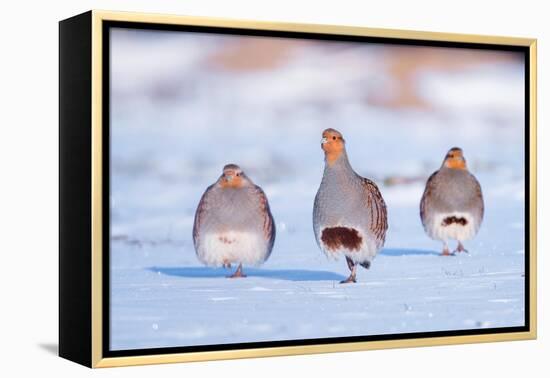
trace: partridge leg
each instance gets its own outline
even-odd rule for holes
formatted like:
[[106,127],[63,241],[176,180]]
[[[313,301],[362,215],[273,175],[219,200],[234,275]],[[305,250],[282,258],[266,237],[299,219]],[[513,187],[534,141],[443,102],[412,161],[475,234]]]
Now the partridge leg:
[[446,241],[445,243],[444,241],[444,246],[443,250],[441,254],[441,256],[450,256],[453,254],[451,254]]
[[223,266],[224,269],[230,269],[231,267],[231,263],[227,261],[224,261],[222,266]]
[[346,261],[351,272],[349,277],[346,280],[340,281],[341,284],[346,283],[356,283],[356,272],[357,264],[350,259],[351,258],[346,257]]
[[453,253],[459,252],[458,253],[462,252],[469,253],[468,250],[466,250],[460,241],[458,241],[458,245],[454,252]]
[[246,277],[242,270],[242,263],[240,263],[236,271],[231,275],[227,277],[229,278],[242,278]]

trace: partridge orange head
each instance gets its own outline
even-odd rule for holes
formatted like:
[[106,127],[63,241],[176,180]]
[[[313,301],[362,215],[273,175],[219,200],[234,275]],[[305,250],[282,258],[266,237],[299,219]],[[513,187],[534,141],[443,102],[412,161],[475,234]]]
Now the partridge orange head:
[[443,165],[448,168],[455,169],[466,169],[466,161],[463,155],[462,149],[456,147],[452,147],[448,152],[444,160]]
[[333,163],[340,157],[342,153],[345,149],[345,141],[341,133],[334,129],[331,128],[324,130],[322,134],[321,147],[325,153],[326,159],[329,165]]
[[224,166],[222,174],[218,180],[222,188],[239,188],[244,186],[248,181],[248,179],[242,170],[238,165],[234,164],[228,164]]

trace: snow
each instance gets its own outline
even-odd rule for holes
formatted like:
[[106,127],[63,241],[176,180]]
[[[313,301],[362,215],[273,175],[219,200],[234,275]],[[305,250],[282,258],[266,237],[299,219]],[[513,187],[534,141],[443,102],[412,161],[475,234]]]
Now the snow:
[[[267,69],[243,71],[224,70],[207,63],[220,48],[235,45],[236,37],[119,30],[112,32],[111,187],[111,350],[214,344],[520,326],[524,324],[524,243],[523,60],[496,59],[462,69],[458,72],[428,69],[416,75],[418,96],[430,105],[429,109],[376,106],[367,99],[374,91],[387,99],[399,84],[385,67],[394,57],[379,45],[361,46],[331,42],[325,46],[310,41],[288,51],[284,62]],[[389,211],[389,229],[384,247],[368,271],[359,267],[357,284],[339,285],[349,273],[345,260],[329,261],[315,243],[311,221],[313,201],[324,167],[319,142],[322,129],[333,126],[344,134],[351,163],[357,172],[378,182]],[[204,189],[219,177],[224,164],[236,163],[266,192],[278,229],[272,257],[261,267],[245,267],[246,279],[227,279],[230,270],[204,267],[196,257],[192,241],[193,214]],[[442,245],[426,237],[419,218],[419,203],[426,178],[438,168],[447,150],[455,145],[463,149],[470,168],[481,183],[485,200],[485,218],[477,237],[464,245],[470,252],[452,257],[439,257]],[[393,177],[411,178],[410,182],[386,186],[386,179]]]

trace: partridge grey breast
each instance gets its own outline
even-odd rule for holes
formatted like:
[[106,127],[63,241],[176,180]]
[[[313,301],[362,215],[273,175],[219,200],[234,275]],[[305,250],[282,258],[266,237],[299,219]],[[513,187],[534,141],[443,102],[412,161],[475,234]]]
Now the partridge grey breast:
[[[320,186],[315,198],[313,218],[314,230],[317,242],[323,251],[330,257],[336,257],[335,253],[340,250],[354,261],[360,263],[372,260],[384,243],[387,227],[387,213],[385,203],[375,183],[370,180],[360,176],[353,171],[345,154],[332,166],[326,166]],[[326,233],[323,240],[323,230],[333,227],[347,228],[357,231],[357,245],[352,235],[342,237],[341,248],[336,248],[337,241],[331,241]]]
[[196,212],[193,230],[193,238],[196,254],[200,261],[207,265],[215,266],[226,265],[233,263],[258,265],[266,261],[270,256],[274,243],[276,231],[274,222],[266,195],[260,187],[254,184],[239,170],[239,184],[235,186],[226,185],[224,175],[214,184],[207,188],[201,199]]

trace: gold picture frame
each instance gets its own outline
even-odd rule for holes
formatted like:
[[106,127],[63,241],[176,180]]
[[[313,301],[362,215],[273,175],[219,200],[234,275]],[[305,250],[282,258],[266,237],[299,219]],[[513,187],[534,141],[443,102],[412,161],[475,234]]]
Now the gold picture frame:
[[[362,27],[254,21],[94,10],[60,22],[60,202],[60,356],[90,367],[105,367],[291,355],[473,343],[535,339],[537,334],[537,305],[536,301],[537,267],[536,258],[537,200],[536,69],[537,39],[383,29]],[[337,343],[236,349],[177,353],[163,353],[108,357],[104,353],[104,250],[104,185],[103,158],[105,138],[103,127],[105,121],[103,92],[107,83],[104,73],[104,25],[110,22],[207,27],[345,36],[387,38],[425,42],[443,42],[499,46],[517,46],[528,50],[528,101],[529,145],[529,220],[528,250],[525,254],[529,265],[527,303],[528,329],[520,332],[482,334]],[[75,165],[74,161],[81,153],[91,165]],[[88,148],[71,147],[78,143]],[[79,200],[83,208],[74,207]],[[73,63],[81,68],[69,67]],[[75,174],[78,184],[74,186]]]

